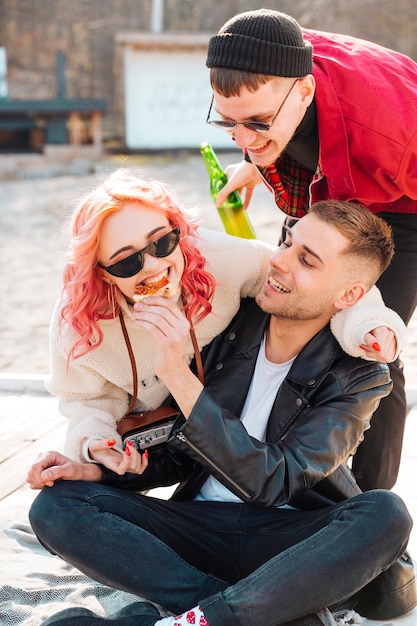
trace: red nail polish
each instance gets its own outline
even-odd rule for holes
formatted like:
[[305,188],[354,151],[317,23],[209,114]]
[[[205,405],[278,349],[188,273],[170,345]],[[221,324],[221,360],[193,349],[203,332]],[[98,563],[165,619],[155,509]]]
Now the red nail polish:
[[108,447],[112,447],[116,444],[116,440],[114,439],[111,439],[107,440],[107,445]]
[[126,445],[125,452],[126,456],[130,456],[131,454],[130,448],[127,446]]
[[381,349],[380,345],[376,342],[375,342],[372,344],[372,348],[376,351],[380,352],[381,350]]
[[147,460],[149,456],[148,449],[145,449],[144,454],[144,455]]
[[127,446],[132,447],[133,445],[131,441],[129,440],[127,440],[126,443]]
[[360,345],[359,348],[363,350],[366,350],[366,346]]

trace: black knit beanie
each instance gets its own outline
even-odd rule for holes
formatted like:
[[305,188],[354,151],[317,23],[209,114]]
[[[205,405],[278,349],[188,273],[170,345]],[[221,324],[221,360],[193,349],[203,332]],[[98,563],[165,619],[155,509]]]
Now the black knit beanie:
[[311,44],[303,39],[301,28],[295,19],[283,13],[267,9],[259,9],[238,14],[225,23],[217,35],[210,38],[206,63],[207,67],[222,67],[241,70],[261,74],[285,77],[302,77],[312,72],[313,65]]

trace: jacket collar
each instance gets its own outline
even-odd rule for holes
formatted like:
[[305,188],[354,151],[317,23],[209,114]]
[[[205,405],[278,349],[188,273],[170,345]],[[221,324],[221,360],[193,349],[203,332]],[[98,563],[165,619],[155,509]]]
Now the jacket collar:
[[318,61],[315,65],[313,73],[316,79],[316,104],[320,146],[320,156],[322,163],[323,172],[326,177],[330,197],[351,197],[356,193],[351,173],[347,132],[344,118],[336,91],[326,75],[320,66]]
[[329,323],[308,342],[297,356],[288,374],[287,379],[297,384],[311,388],[315,388],[331,368],[336,358],[343,351],[334,336],[331,332]]
[[[314,389],[330,369],[336,357],[341,353],[342,349],[331,332],[329,323],[308,342],[297,356],[287,376],[287,380],[304,387]],[[254,300],[247,299],[243,304],[246,308],[246,315],[238,315],[237,322],[226,334],[225,339],[233,342],[235,348],[247,357],[256,359],[261,341],[270,320],[270,315],[263,312],[258,306]]]

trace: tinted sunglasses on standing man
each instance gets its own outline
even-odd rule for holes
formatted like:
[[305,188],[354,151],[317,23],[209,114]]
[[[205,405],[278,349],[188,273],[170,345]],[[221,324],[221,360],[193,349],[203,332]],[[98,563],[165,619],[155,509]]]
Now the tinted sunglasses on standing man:
[[111,265],[106,266],[97,261],[98,266],[114,276],[122,278],[126,278],[131,277],[138,273],[143,267],[145,253],[149,254],[157,258],[163,258],[168,256],[173,253],[179,243],[180,235],[180,228],[174,228],[173,230],[152,242],[142,249]]
[[212,126],[229,132],[234,130],[236,126],[241,125],[252,131],[260,133],[265,133],[269,131],[277,119],[294,86],[301,79],[298,78],[292,83],[291,87],[284,98],[281,104],[270,123],[254,121],[238,122],[230,120],[224,120],[210,119],[211,112],[214,101],[214,94],[213,94],[206,120],[206,123]]

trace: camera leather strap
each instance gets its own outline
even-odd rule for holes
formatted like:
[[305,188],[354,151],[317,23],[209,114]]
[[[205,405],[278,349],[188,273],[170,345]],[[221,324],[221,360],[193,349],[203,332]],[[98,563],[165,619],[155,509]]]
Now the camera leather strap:
[[[133,394],[128,408],[123,419],[130,413],[132,412],[136,403],[138,387],[138,380],[136,362],[124,319],[123,313],[120,309],[119,316],[120,322],[125,341],[128,351],[132,369],[133,379]],[[204,384],[204,378],[202,362],[194,330],[192,325],[190,325],[190,334],[195,355],[198,377],[201,383]]]

